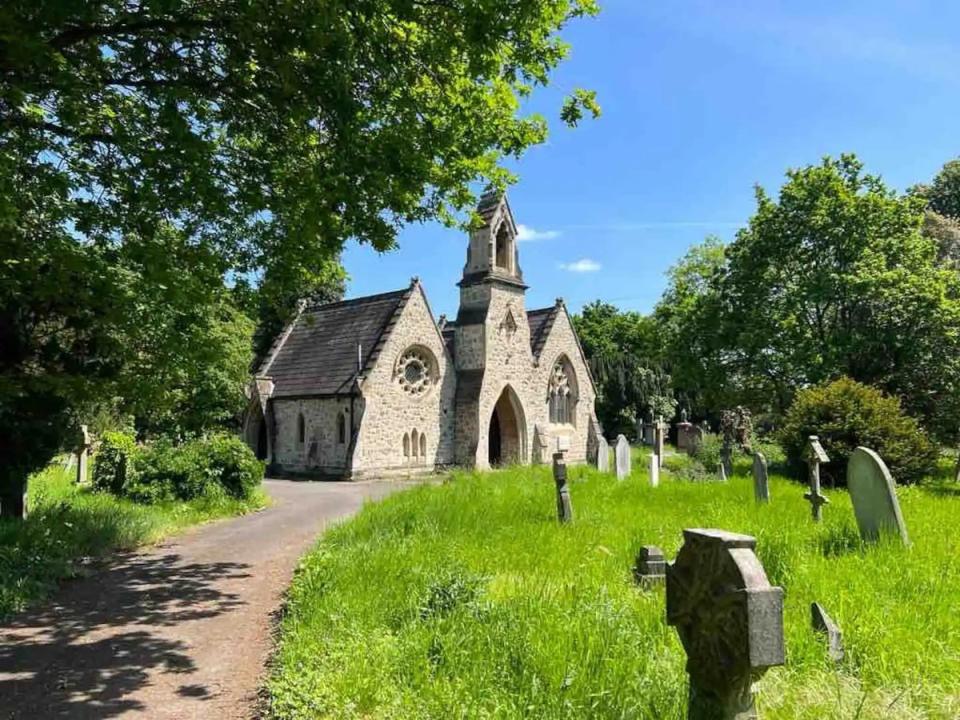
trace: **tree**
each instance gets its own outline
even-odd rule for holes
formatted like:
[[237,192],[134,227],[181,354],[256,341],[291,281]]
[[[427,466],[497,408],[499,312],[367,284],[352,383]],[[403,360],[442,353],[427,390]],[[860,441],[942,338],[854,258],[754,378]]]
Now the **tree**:
[[629,311],[624,312],[611,305],[598,300],[585,306],[573,319],[597,386],[597,416],[608,432],[631,430],[637,417],[648,410],[657,415],[672,416],[676,404],[670,386],[670,377],[660,366],[655,354],[656,336],[653,321],[640,313]]
[[[13,2],[0,5],[0,367],[0,450],[7,461],[0,468],[0,513],[16,513],[26,476],[67,441],[71,408],[95,401],[105,386],[118,382],[132,358],[129,321],[138,302],[137,247],[151,248],[164,228],[173,228],[217,270],[206,287],[219,291],[225,278],[257,277],[273,266],[291,283],[314,277],[319,263],[336,258],[348,237],[388,250],[402,224],[438,218],[451,223],[472,203],[471,184],[480,180],[502,187],[513,178],[501,162],[546,138],[544,118],[520,115],[520,101],[546,80],[568,50],[557,32],[571,19],[596,12],[595,0],[532,0],[520,3],[478,3],[473,0],[305,0],[301,2],[167,0],[54,2]],[[577,89],[562,106],[561,118],[570,125],[600,110],[592,93]],[[305,288],[292,287],[273,296],[294,296]]]
[[955,159],[946,163],[934,179],[931,185],[923,190],[923,194],[929,200],[929,208],[941,216],[960,220],[960,159]]
[[720,305],[717,342],[724,371],[740,385],[740,392],[755,398],[769,398],[776,410],[784,411],[799,388],[842,376],[879,387],[902,399],[905,409],[943,437],[953,434],[960,390],[960,365],[957,361],[960,337],[960,286],[956,273],[937,264],[936,245],[920,233],[925,203],[921,197],[899,196],[887,188],[879,178],[865,173],[855,156],[846,155],[837,160],[825,159],[821,164],[790,171],[776,201],[757,188],[757,211],[727,250],[727,266],[718,284]]

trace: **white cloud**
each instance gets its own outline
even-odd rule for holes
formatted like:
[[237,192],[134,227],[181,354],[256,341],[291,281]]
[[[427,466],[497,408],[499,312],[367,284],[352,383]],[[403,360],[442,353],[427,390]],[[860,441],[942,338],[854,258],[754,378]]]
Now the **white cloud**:
[[522,224],[517,224],[517,240],[521,242],[552,239],[560,236],[560,232],[553,230],[539,231],[529,226]]
[[602,267],[600,263],[590,258],[583,258],[571,263],[561,263],[559,267],[564,270],[577,273],[586,273],[599,271]]

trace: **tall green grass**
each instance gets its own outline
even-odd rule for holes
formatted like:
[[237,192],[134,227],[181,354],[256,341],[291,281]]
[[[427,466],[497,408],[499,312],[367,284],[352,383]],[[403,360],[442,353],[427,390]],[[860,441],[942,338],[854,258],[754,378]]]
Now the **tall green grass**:
[[[642,453],[636,455],[633,476],[622,482],[586,468],[570,469],[575,523],[562,527],[555,521],[555,492],[548,468],[515,468],[488,474],[454,474],[446,484],[416,488],[365,508],[356,518],[328,532],[302,564],[293,585],[268,688],[272,715],[282,718],[683,718],[686,705],[685,655],[673,629],[665,625],[664,589],[641,590],[632,583],[631,568],[640,545],[656,544],[672,558],[682,542],[683,527],[718,527],[754,535],[770,581],[785,589],[786,667],[770,670],[759,686],[763,717],[784,720],[838,718],[960,718],[960,561],[956,525],[960,515],[960,489],[946,485],[900,489],[900,499],[913,541],[909,549],[890,543],[868,548],[860,544],[848,495],[832,491],[823,524],[813,525],[801,485],[772,477],[770,506],[754,505],[751,480],[742,474],[725,483],[671,481],[668,472],[657,489],[648,487]],[[820,601],[843,628],[848,658],[837,667],[828,659],[824,640],[810,629],[810,602]]]
[[266,495],[258,489],[250,500],[243,501],[225,497],[207,497],[188,502],[174,502],[152,505],[142,505],[77,486],[74,482],[75,470],[67,470],[63,464],[56,463],[29,479],[28,516],[26,522],[0,520],[0,618],[8,616],[49,595],[61,580],[82,572],[87,560],[114,550],[131,548],[156,541],[189,526],[215,518],[245,513],[266,505]]

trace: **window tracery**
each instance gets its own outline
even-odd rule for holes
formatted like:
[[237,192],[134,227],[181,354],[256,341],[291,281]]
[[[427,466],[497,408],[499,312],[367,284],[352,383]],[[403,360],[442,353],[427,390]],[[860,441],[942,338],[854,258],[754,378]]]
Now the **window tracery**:
[[403,390],[410,395],[415,397],[424,395],[435,384],[437,372],[435,359],[428,349],[418,346],[413,346],[402,353],[397,363],[396,372],[396,377]]
[[561,357],[555,364],[550,376],[548,391],[549,419],[551,423],[564,424],[573,424],[577,399],[575,377],[569,363],[565,358]]

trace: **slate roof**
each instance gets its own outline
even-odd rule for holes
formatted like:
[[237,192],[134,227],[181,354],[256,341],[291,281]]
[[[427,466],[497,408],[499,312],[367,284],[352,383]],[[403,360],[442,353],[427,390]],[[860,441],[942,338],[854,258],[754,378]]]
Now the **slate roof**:
[[306,308],[285,332],[257,374],[270,376],[276,385],[272,397],[349,394],[358,372],[358,343],[361,349],[361,366],[365,369],[373,364],[395,321],[416,284],[402,290]]
[[553,326],[559,310],[559,305],[555,305],[551,307],[527,311],[527,315],[530,332],[530,340],[532,353],[535,358],[539,358],[540,353]]

